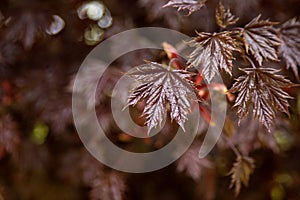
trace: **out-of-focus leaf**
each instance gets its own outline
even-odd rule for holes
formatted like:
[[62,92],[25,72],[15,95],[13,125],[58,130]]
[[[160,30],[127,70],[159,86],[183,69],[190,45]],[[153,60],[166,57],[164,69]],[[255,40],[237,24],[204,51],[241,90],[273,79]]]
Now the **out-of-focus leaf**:
[[97,87],[96,92],[94,95],[92,90],[93,86],[99,82],[99,77],[97,76],[97,72],[102,69],[105,68],[105,63],[101,61],[95,59],[91,59],[85,64],[89,67],[86,67],[80,80],[79,81],[81,84],[77,86],[79,87],[73,88],[75,79],[75,75],[74,78],[73,76],[69,84],[68,88],[69,92],[77,93],[83,95],[85,99],[87,106],[87,110],[91,110],[98,106],[102,102],[112,93],[113,88],[109,86],[113,85],[120,79],[121,73],[120,71],[115,69],[116,68],[108,68],[105,72],[105,76],[102,77],[100,82]]
[[276,131],[274,135],[277,143],[281,150],[286,151],[288,151],[293,146],[294,142],[294,138],[290,135],[282,131]]
[[273,26],[273,25],[277,24],[276,22],[272,22],[268,20],[260,20],[261,15],[259,15],[246,25],[242,31],[246,50],[247,54],[249,51],[252,53],[259,64],[260,65],[262,65],[263,59],[267,59],[275,61],[278,61],[277,50],[277,48],[280,44],[280,40],[274,31]]
[[82,169],[82,175],[81,179],[84,183],[85,184],[91,186],[93,185],[95,178],[97,178],[99,176],[103,176],[104,168],[104,166],[96,159],[92,156],[85,150],[86,151],[82,151],[81,159],[79,160],[80,166],[79,168]]
[[0,192],[0,200],[4,200],[4,198]]
[[17,125],[10,115],[3,116],[5,117],[0,118],[0,158],[2,157],[4,153],[14,153],[16,150],[20,142],[19,131],[17,127]]
[[12,19],[8,25],[8,29],[5,35],[8,40],[16,41],[20,41],[24,47],[26,49],[30,49],[35,42],[38,37],[47,29],[51,21],[51,15],[48,15],[47,12],[40,12],[26,11],[13,18]]
[[[28,70],[26,74],[17,79],[18,87],[23,88],[20,92],[21,99],[23,103],[21,105],[23,112],[29,109],[33,112],[27,112],[29,118],[33,119],[38,118],[37,120],[47,123],[52,133],[63,133],[69,125],[73,123],[72,116],[71,101],[70,94],[66,91],[65,86],[69,80],[62,78],[67,76],[59,70],[61,66],[51,65],[51,67],[32,70]],[[47,95],[45,95],[45,91],[47,91]],[[25,80],[32,80],[28,81]]]
[[156,20],[163,20],[166,24],[175,29],[179,29],[180,28],[182,19],[180,19],[181,17],[178,12],[174,12],[174,10],[172,9],[162,9],[162,7],[169,1],[167,0],[138,0],[138,2],[139,6],[144,8],[148,11],[145,13],[147,16],[147,20],[152,22]]
[[46,124],[40,123],[36,123],[34,127],[31,135],[31,140],[32,138],[33,142],[39,145],[43,144],[46,140],[49,130],[49,128]]
[[277,117],[274,124],[276,124],[272,127],[271,132],[272,134],[267,133],[266,130],[261,128],[259,122],[253,118],[254,117],[248,115],[242,120],[240,124],[236,129],[232,131],[232,135],[230,135],[228,139],[232,145],[236,146],[243,155],[247,155],[252,152],[259,149],[264,148],[270,149],[275,153],[280,153],[280,149],[275,137],[275,134],[272,133],[276,132],[279,128],[280,126],[284,126],[283,124],[285,123],[281,118]]
[[124,199],[125,185],[123,178],[119,175],[115,173],[109,173],[109,174],[101,176],[97,178],[95,178],[92,186],[92,190],[90,192],[90,200],[120,200]]
[[142,100],[147,99],[145,108],[143,114],[146,118],[146,123],[148,127],[148,131],[150,132],[152,128],[160,127],[165,115],[167,112],[167,103],[170,103],[170,115],[172,120],[175,120],[184,130],[184,124],[191,109],[192,100],[196,100],[195,90],[192,83],[186,78],[190,78],[192,74],[183,70],[172,70],[170,66],[166,66],[153,62],[147,62],[149,63],[136,68],[127,74],[137,81],[138,85],[133,89],[128,99],[128,106],[133,106]]
[[295,19],[297,18],[294,18],[287,21],[283,24],[280,27],[278,31],[280,39],[281,39],[281,44],[279,50],[282,56],[285,60],[286,61],[287,69],[292,68],[294,74],[297,78],[299,81],[298,66],[300,66],[300,36],[299,38],[300,32],[300,22]]
[[5,41],[0,41],[0,66],[3,65],[5,66],[14,64],[18,59],[21,55],[22,54],[21,47],[13,43]]
[[170,0],[168,3],[163,6],[164,7],[172,7],[177,8],[178,11],[184,10],[188,10],[189,11],[188,15],[190,15],[196,11],[201,9],[205,4],[206,0],[174,0]]
[[203,173],[203,170],[206,168],[211,168],[213,167],[213,163],[209,160],[206,158],[200,159],[198,155],[199,153],[199,147],[193,146],[177,161],[177,170],[178,172],[182,172],[185,171],[187,175],[196,181],[199,181]]
[[242,18],[246,19],[250,17],[254,14],[259,12],[260,4],[261,0],[242,1],[240,0],[222,0],[225,5],[228,5],[235,14],[241,18]]
[[291,98],[288,93],[281,89],[291,87],[296,85],[294,84],[283,76],[276,74],[280,71],[270,68],[246,68],[241,70],[247,74],[241,76],[236,79],[236,81],[230,90],[230,92],[234,93],[238,92],[238,95],[235,101],[234,107],[238,108],[237,114],[239,115],[239,122],[247,115],[252,105],[253,108],[253,113],[254,117],[258,119],[260,123],[262,123],[270,132],[270,126],[274,123],[274,119],[277,111],[280,111],[289,114],[288,108],[289,106],[288,99]]
[[267,134],[264,132],[257,130],[257,136],[256,143],[259,143],[259,145],[255,145],[256,148],[256,146],[260,147],[264,147],[272,150],[274,153],[279,154],[280,152],[280,147],[278,143],[274,134]]
[[15,91],[15,86],[10,81],[3,79],[5,80],[0,81],[0,100],[3,105],[6,106],[12,105],[17,98],[18,95],[17,94]]
[[251,158],[246,156],[238,156],[231,170],[230,170],[229,174],[231,177],[231,181],[230,188],[234,187],[235,189],[235,193],[237,196],[240,192],[242,185],[246,186],[247,188],[250,177],[250,176],[253,172],[255,167],[254,162],[255,161]]
[[220,27],[224,29],[225,28],[230,25],[235,24],[239,19],[239,18],[234,16],[231,12],[230,9],[225,9],[224,4],[223,6],[222,1],[219,2],[219,6],[216,10],[216,19],[217,23]]
[[284,200],[285,198],[285,191],[284,187],[280,184],[278,184],[274,185],[271,189],[270,194],[271,200]]
[[240,51],[236,46],[235,41],[230,36],[230,32],[225,31],[218,33],[197,33],[199,37],[196,37],[187,44],[193,47],[197,48],[190,54],[188,62],[193,66],[198,69],[202,69],[202,73],[206,79],[210,82],[214,77],[219,68],[224,69],[227,73],[231,75],[232,67],[233,66],[232,62],[234,59],[233,54],[232,56],[233,51]]
[[82,178],[85,184],[91,187],[89,194],[89,199],[94,200],[124,200],[124,193],[126,189],[126,186],[124,178],[121,174],[118,173],[105,171],[104,166],[97,160],[88,153],[84,152],[81,162],[82,173],[83,177]]

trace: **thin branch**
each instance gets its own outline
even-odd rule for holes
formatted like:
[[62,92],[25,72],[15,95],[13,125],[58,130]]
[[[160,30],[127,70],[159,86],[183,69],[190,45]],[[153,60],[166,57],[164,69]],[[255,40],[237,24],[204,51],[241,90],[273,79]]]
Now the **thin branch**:
[[245,55],[245,58],[248,60],[252,67],[256,69],[257,68],[253,61],[249,56]]

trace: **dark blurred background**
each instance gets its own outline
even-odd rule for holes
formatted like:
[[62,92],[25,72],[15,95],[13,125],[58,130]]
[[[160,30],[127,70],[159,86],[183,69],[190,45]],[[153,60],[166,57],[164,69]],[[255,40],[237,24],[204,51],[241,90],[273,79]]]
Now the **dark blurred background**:
[[[86,17],[85,8],[91,1],[73,0],[0,0],[0,200],[51,200],[55,199],[68,200],[90,199],[113,200],[127,199],[140,200],[224,199],[263,200],[300,200],[300,88],[294,88],[288,91],[295,98],[291,100],[291,117],[279,115],[272,133],[264,132],[255,120],[248,118],[238,128],[234,111],[229,111],[224,132],[241,151],[249,153],[255,160],[256,169],[250,179],[249,186],[242,189],[239,197],[234,197],[234,191],[228,188],[230,184],[229,172],[235,159],[235,155],[223,139],[206,159],[198,160],[197,153],[201,136],[183,157],[173,164],[156,172],[141,174],[128,174],[112,170],[104,166],[96,160],[86,151],[77,134],[73,124],[71,106],[71,89],[73,79],[83,60],[93,48],[102,40],[122,31],[137,27],[154,26],[170,28],[180,31],[190,36],[195,36],[195,30],[200,31],[213,32],[219,30],[215,22],[215,9],[219,2],[215,0],[208,0],[203,8],[188,17],[185,12],[177,12],[175,8],[160,8],[168,2],[164,0],[105,0],[102,9],[109,14],[100,26],[92,13]],[[111,140],[123,147],[140,151],[157,149],[167,143],[174,136],[166,131],[148,140],[135,140],[116,128],[109,109],[109,93],[120,76],[119,71],[125,71],[145,60],[161,60],[164,55],[161,51],[141,50],[122,56],[111,65],[97,91],[99,119],[107,128]],[[259,14],[265,19],[269,18],[280,23],[300,15],[300,0],[223,0],[223,4],[239,17],[238,26],[243,26]],[[284,62],[276,63],[293,82],[297,82],[291,71],[285,69]],[[232,80],[225,76],[225,82],[230,88]],[[109,16],[113,19],[111,25]],[[93,80],[87,80],[91,85]]]

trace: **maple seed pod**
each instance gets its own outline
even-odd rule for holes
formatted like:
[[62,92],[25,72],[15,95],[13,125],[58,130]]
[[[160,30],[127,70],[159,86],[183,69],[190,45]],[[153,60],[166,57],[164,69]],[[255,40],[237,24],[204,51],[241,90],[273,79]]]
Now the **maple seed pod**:
[[108,9],[106,9],[104,15],[99,19],[97,23],[100,28],[105,28],[103,29],[110,27],[112,24],[113,20],[111,15]]
[[104,14],[106,8],[105,7],[101,2],[95,1],[90,1],[92,2],[85,3],[77,9],[77,12],[80,19],[83,19],[88,18],[95,21],[99,20]]
[[59,33],[65,26],[65,22],[64,21],[61,17],[57,15],[53,15],[53,20],[50,25],[45,31],[48,35],[55,35]]
[[101,41],[103,39],[104,35],[104,31],[96,25],[94,24],[92,25],[88,28],[85,30],[84,35],[84,39],[86,44],[89,45],[95,45]]

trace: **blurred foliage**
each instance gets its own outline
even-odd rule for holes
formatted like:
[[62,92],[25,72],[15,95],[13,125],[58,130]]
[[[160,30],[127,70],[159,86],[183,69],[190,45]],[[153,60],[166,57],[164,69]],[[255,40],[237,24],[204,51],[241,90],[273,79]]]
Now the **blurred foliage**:
[[35,124],[32,132],[31,137],[34,143],[39,144],[43,144],[46,140],[46,138],[48,134],[49,129],[47,125],[43,124]]
[[[215,199],[229,200],[236,199],[246,200],[250,199],[263,200],[295,200],[300,199],[300,88],[292,88],[287,91],[294,99],[290,101],[290,117],[283,115],[277,115],[275,125],[268,134],[253,118],[245,118],[238,127],[235,111],[229,110],[222,138],[208,157],[198,161],[197,153],[204,135],[199,135],[194,145],[175,163],[158,171],[142,174],[127,174],[115,171],[102,165],[86,151],[77,134],[72,121],[70,88],[74,77],[82,61],[95,45],[103,39],[130,28],[149,26],[157,26],[175,29],[191,36],[195,35],[194,30],[212,32],[220,30],[215,21],[215,10],[220,2],[216,0],[209,0],[197,11],[188,16],[185,9],[177,13],[177,8],[168,7],[162,8],[169,0],[106,0],[101,5],[81,0],[1,0],[0,9],[0,200],[20,199],[29,200],[66,199],[70,200],[89,199],[113,200],[128,199],[148,200]],[[107,130],[108,135],[113,142],[125,148],[140,151],[156,149],[168,143],[173,137],[172,131],[175,127],[165,126],[161,133],[152,138],[138,140],[126,135],[116,127],[110,111],[110,94],[121,72],[125,71],[145,60],[160,61],[166,59],[165,53],[148,50],[141,50],[132,52],[121,57],[110,66],[106,73],[105,79],[101,80],[97,89],[97,108],[101,125]],[[260,13],[264,19],[269,18],[273,21],[284,22],[293,17],[300,17],[300,0],[294,0],[223,0],[224,8],[230,8],[232,13],[239,18],[237,26],[244,26]],[[235,161],[235,156],[231,151],[233,145],[242,155],[251,156],[255,161],[255,167],[247,188],[242,188],[239,196],[235,197],[234,192],[228,189],[230,182],[228,175]],[[285,68],[285,62],[277,64],[294,83],[298,82],[292,71]],[[86,88],[95,81],[92,76],[87,76]],[[202,131],[208,126],[203,118],[199,123]],[[225,77],[224,81],[228,89],[232,84],[232,80]],[[243,65],[243,61],[237,60],[234,65]],[[235,78],[240,72],[233,70],[232,74]],[[124,46],[129,45],[131,41],[124,41]],[[119,47],[110,47],[117,52]],[[102,13],[98,8],[104,9]]]

